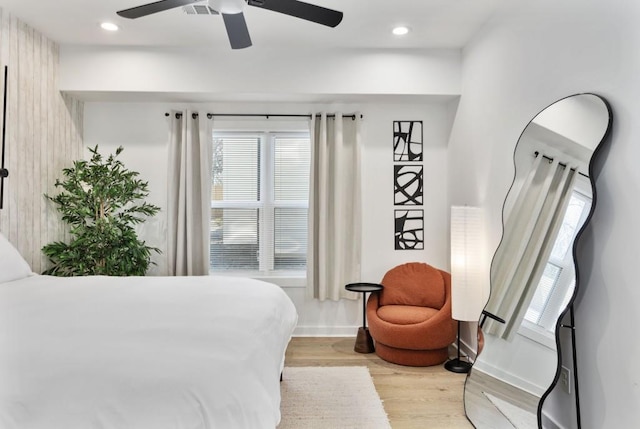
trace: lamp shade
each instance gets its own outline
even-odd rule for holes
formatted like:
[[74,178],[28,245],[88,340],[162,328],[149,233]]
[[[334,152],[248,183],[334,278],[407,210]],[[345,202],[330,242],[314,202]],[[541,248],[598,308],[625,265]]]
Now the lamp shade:
[[480,208],[464,206],[452,206],[451,211],[451,271],[452,293],[452,318],[461,321],[477,321],[484,305],[484,270],[482,220],[482,212]]

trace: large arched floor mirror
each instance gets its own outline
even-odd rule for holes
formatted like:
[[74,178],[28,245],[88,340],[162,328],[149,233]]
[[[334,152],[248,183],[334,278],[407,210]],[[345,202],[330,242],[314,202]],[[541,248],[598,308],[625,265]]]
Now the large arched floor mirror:
[[[595,203],[595,190],[590,176],[595,155],[611,129],[612,114],[609,105],[603,98],[593,94],[577,94],[562,99],[545,108],[528,123],[517,142],[514,153],[515,177],[503,205],[503,236],[491,264],[491,295],[483,314],[491,316],[481,318],[483,346],[466,380],[464,402],[468,418],[477,429],[519,429],[542,428],[543,400],[558,382],[560,375],[560,351],[557,346],[560,321],[572,303],[577,286],[576,265],[574,259],[575,243],[591,214]],[[564,351],[571,358],[571,351]]]

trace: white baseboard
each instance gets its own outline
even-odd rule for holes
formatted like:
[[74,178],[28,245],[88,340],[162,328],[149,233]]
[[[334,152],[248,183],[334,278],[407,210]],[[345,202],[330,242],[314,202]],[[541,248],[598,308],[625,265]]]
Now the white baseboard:
[[[460,342],[460,353],[461,357],[466,358],[469,362],[473,363],[476,355],[475,350],[470,346],[462,340]],[[452,349],[455,356],[457,354],[457,347],[458,345],[457,340],[450,346],[449,353],[452,353]]]
[[[474,349],[463,340],[461,340],[460,343],[460,349],[461,355],[466,356],[469,360],[469,361],[473,363],[475,361],[476,353]],[[454,348],[455,348],[457,353],[457,340],[454,344]]]
[[485,360],[482,360],[474,365],[474,369],[487,374],[497,379],[512,385],[524,391],[539,397],[546,391],[546,388],[539,386],[505,371],[492,365],[487,364]]
[[297,326],[293,333],[293,337],[356,337],[359,326]]

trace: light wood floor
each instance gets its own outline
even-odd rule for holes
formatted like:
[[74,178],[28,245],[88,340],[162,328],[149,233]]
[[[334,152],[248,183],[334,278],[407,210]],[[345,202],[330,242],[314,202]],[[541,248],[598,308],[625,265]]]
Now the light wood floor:
[[395,365],[382,360],[375,354],[361,354],[353,351],[356,338],[318,338],[296,337],[290,342],[285,359],[285,366],[368,366],[376,388],[388,415],[393,429],[459,429],[473,429],[465,416],[463,404],[463,391],[466,375],[449,372],[441,365],[432,367],[418,368]]

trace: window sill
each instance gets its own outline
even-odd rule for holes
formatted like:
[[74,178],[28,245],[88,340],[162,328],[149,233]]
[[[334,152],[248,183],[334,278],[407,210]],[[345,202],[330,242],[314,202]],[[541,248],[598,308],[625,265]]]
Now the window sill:
[[555,336],[551,333],[538,326],[531,323],[527,321],[524,321],[518,330],[518,334],[544,346],[555,351],[556,347]]
[[306,273],[298,272],[288,272],[268,274],[253,272],[210,272],[210,276],[222,276],[245,277],[251,278],[275,284],[283,288],[306,288]]

